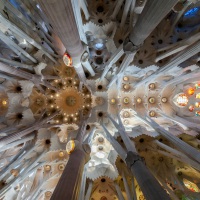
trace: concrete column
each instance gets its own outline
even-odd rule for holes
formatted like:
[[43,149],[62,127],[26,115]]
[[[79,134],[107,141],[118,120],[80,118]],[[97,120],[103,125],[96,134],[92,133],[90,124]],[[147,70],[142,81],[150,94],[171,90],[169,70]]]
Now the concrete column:
[[[199,163],[193,160],[181,152],[177,150],[172,148],[172,147],[165,145],[167,144],[162,143],[157,140],[156,140],[152,142],[156,144],[160,147],[166,150],[166,151],[157,150],[158,152],[162,154],[169,157],[174,158],[182,162],[184,162],[190,165],[194,168],[200,171],[200,167]],[[169,151],[171,153],[168,153]],[[166,152],[167,150],[168,152]]]
[[199,41],[195,43],[194,44],[187,48],[183,51],[178,54],[173,58],[158,71],[157,73],[164,72],[168,71],[169,70],[175,66],[177,66],[190,58],[196,54],[199,53],[200,49],[200,41]]
[[73,65],[75,66],[80,63],[80,59],[83,52],[84,52],[84,48],[80,39],[79,33],[76,22],[75,17],[73,12],[73,8],[71,0],[47,0],[49,1],[43,0],[38,0],[38,2],[41,8],[47,17],[49,21],[53,27],[54,32],[58,35],[66,49],[67,53],[71,56],[73,61]]
[[166,200],[170,200],[169,196],[167,194],[155,178],[150,172],[143,162],[142,159],[137,152],[134,143],[131,141],[124,128],[119,115],[118,116],[118,124],[113,120],[111,116],[108,115],[109,118],[113,123],[118,130],[121,136],[128,151],[126,156],[125,161],[127,165],[131,170],[131,171],[135,177],[144,195],[147,200],[161,200],[159,199]]
[[0,71],[2,71],[15,76],[28,80],[32,81],[37,87],[40,83],[41,84],[45,86],[52,89],[53,90],[58,90],[54,87],[49,83],[44,80],[42,80],[42,77],[38,76],[40,75],[32,74],[30,73],[14,67],[7,65],[3,64],[5,63],[0,62]]
[[147,1],[147,2],[141,14],[138,18],[138,19],[134,28],[131,32],[129,37],[130,41],[134,46],[138,46],[142,44],[143,42],[150,34],[160,22],[170,11],[173,7],[178,1],[179,0],[150,0],[152,1]]
[[143,162],[139,155],[135,153],[129,151],[127,154],[126,161],[127,166],[131,169],[131,171],[135,177],[146,199],[147,200],[161,200],[159,199],[166,200],[170,200],[170,198],[163,188],[161,186],[156,179],[150,172]]
[[159,125],[154,121],[151,118],[147,117],[150,122],[148,122],[150,126],[152,126],[158,133],[167,139],[179,149],[191,158],[200,163],[200,152],[198,150],[186,143],[175,136],[167,131]]
[[39,122],[38,121],[30,127],[26,128],[21,131],[10,134],[0,139],[0,148],[8,144],[17,140],[18,140],[34,131],[39,129],[45,124],[58,114],[59,113],[54,113],[54,114],[44,119]]
[[101,80],[104,78],[114,63],[124,54],[123,45],[119,46],[117,50],[116,50],[105,64],[105,67],[100,79]]
[[122,172],[123,181],[126,193],[127,197],[127,200],[131,200],[132,199],[131,196],[130,188],[129,188],[127,180],[125,176],[124,172]]
[[124,200],[124,198],[121,190],[118,184],[116,183],[114,183],[116,191],[117,191],[118,199],[120,200]]
[[127,153],[125,151],[119,144],[110,134],[108,130],[106,129],[104,125],[102,125],[103,128],[107,136],[107,138],[119,155],[120,155],[121,159],[125,160],[125,161],[127,165],[131,170],[131,171],[135,177],[144,195],[147,200],[161,200],[159,199],[166,200],[170,200],[169,196],[167,194],[155,178],[150,172],[143,162],[140,156],[136,153],[132,151],[127,151],[129,152],[125,155],[123,154]]
[[70,156],[68,162],[56,187],[51,198],[51,200],[65,199],[70,200],[77,200],[79,195],[80,188],[80,184],[83,170],[85,162],[85,154],[82,150],[78,149],[76,149]]
[[126,0],[124,8],[122,17],[120,25],[120,28],[123,28],[125,24],[128,14],[129,11],[131,7],[132,1],[133,0]]
[[83,174],[84,167],[86,160],[86,154],[83,149],[82,146],[82,141],[85,133],[85,129],[87,120],[82,119],[81,122],[80,129],[75,140],[75,150],[70,154],[68,162],[58,183],[55,189],[51,198],[51,200],[65,199],[70,200],[78,200],[79,196],[81,183],[81,179]]
[[81,185],[80,189],[79,196],[78,200],[86,200],[84,198],[85,194],[86,180],[86,175],[85,171],[86,173],[86,169],[84,166],[84,168],[81,181]]
[[90,180],[89,184],[85,197],[85,199],[83,200],[89,200],[92,192],[93,182],[91,181]]
[[134,144],[130,139],[125,130],[123,124],[119,115],[118,113],[118,123],[108,114],[109,119],[110,119],[118,131],[125,145],[127,150],[130,151],[137,153],[135,152],[137,152]]

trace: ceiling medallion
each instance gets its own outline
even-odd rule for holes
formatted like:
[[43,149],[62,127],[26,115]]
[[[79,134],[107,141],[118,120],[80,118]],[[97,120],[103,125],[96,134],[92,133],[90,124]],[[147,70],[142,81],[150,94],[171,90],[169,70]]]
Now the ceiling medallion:
[[141,98],[137,98],[137,100],[136,100],[138,104],[142,103],[142,99]]
[[124,76],[123,79],[124,81],[128,81],[130,79],[126,76]]
[[156,112],[154,111],[150,111],[149,114],[150,117],[154,117],[156,114]]
[[153,97],[151,97],[148,99],[149,103],[154,104],[155,102],[155,98]]
[[152,90],[154,90],[156,86],[155,83],[150,83],[149,85],[149,89]]
[[62,90],[55,95],[55,100],[56,108],[58,108],[63,114],[67,114],[69,115],[74,114],[80,110],[81,110],[83,105],[84,105],[84,101],[83,94],[80,93],[77,89],[73,87],[69,87],[64,90]]
[[162,103],[167,103],[168,99],[165,97],[164,97],[161,99]]
[[129,102],[129,98],[127,97],[126,96],[123,100],[124,104],[128,104]]
[[114,105],[115,103],[116,105],[116,100],[117,99],[113,98],[110,100],[110,104]]

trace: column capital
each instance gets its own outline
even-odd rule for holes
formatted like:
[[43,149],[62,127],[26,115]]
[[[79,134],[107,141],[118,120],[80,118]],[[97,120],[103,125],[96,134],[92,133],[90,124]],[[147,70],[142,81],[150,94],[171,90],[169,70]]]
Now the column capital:
[[129,151],[128,150],[127,155],[125,160],[128,167],[130,168],[138,161],[142,161],[143,163],[143,159],[137,154],[131,151]]

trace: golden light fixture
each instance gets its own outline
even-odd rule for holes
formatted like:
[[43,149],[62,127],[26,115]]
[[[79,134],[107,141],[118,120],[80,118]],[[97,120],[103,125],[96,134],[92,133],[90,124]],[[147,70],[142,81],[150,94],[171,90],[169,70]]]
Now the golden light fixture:
[[110,101],[110,102],[112,105],[116,104],[116,99],[114,98],[113,97]]
[[131,116],[130,115],[129,112],[125,111],[123,114],[123,117],[127,118]]
[[127,97],[126,96],[123,100],[124,104],[128,104],[129,102],[129,98]]
[[55,102],[56,104],[63,114],[66,113],[70,115],[77,112],[82,109],[82,107],[84,104],[84,99],[82,94],[76,89],[72,87],[70,87],[63,90],[61,90],[56,96]]
[[155,83],[150,83],[149,85],[149,89],[152,90],[154,90],[156,87]]
[[162,103],[165,103],[169,100],[165,97],[164,97],[161,99]]
[[17,169],[13,169],[9,172],[15,177],[17,177],[19,175],[19,171]]
[[124,81],[128,81],[130,79],[126,76],[124,76],[123,79]]
[[51,166],[49,165],[45,165],[44,167],[45,171],[50,171],[51,170]]
[[141,97],[137,98],[136,102],[139,104],[142,103],[142,99],[140,98]]
[[148,100],[149,103],[154,104],[155,102],[155,98],[154,97],[150,97]]
[[45,197],[51,197],[52,193],[51,191],[47,191],[46,193],[45,191]]
[[124,120],[124,124],[127,125],[129,124],[129,121],[128,120]]
[[7,101],[5,100],[3,100],[2,103],[3,106],[6,106],[7,105]]
[[61,157],[61,158],[65,156],[63,155],[65,155],[63,151],[60,151],[59,153],[59,157]]
[[130,89],[130,85],[128,84],[124,84],[123,87],[125,90],[129,90]]
[[64,164],[59,164],[58,167],[59,170],[62,171],[64,170],[65,166]]
[[154,111],[150,111],[149,114],[150,117],[154,117],[156,114],[156,112]]

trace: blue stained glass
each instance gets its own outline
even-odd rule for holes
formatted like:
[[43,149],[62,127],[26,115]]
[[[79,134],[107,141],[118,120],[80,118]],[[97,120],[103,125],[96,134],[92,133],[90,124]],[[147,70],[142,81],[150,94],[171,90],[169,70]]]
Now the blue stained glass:
[[188,16],[195,15],[200,9],[200,7],[196,7],[194,8],[193,8],[187,11],[184,15],[184,16]]

